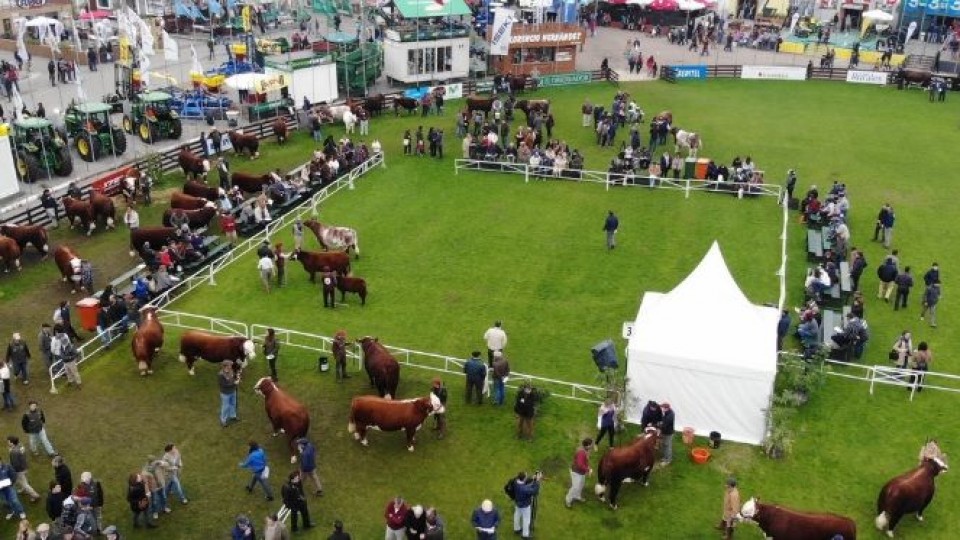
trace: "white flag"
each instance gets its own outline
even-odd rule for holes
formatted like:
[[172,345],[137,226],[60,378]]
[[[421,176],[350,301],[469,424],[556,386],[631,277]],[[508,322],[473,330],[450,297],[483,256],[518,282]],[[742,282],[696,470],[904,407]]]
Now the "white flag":
[[179,61],[179,49],[178,45],[170,35],[165,31],[163,31],[162,36],[164,52],[164,58],[168,61]]
[[491,33],[489,50],[491,55],[503,56],[508,54],[512,33],[512,27],[514,23],[513,10],[505,8],[495,8],[494,20]]
[[191,44],[190,49],[192,62],[191,63],[191,71],[203,74],[203,68],[201,64],[195,47]]

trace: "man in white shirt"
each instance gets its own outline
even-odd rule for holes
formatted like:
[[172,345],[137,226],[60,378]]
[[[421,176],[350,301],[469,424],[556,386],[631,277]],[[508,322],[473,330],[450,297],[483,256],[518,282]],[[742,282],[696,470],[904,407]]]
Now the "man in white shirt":
[[128,206],[124,218],[126,224],[131,231],[138,229],[140,225],[139,220],[139,215],[137,211],[132,206]]
[[275,267],[272,258],[266,255],[265,255],[258,260],[258,268],[260,272],[261,281],[263,282],[266,292],[270,293],[270,285],[272,281]]
[[499,351],[503,351],[507,343],[507,336],[502,327],[502,321],[496,321],[493,327],[490,328],[485,332],[483,337],[487,344],[488,358],[488,366],[492,367],[493,362],[494,352]]

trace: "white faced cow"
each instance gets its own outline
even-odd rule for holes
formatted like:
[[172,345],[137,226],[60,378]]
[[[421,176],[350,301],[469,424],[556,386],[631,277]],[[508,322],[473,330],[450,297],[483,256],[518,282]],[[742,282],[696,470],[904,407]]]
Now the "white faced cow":
[[355,229],[343,227],[326,226],[315,219],[311,219],[304,222],[304,225],[313,231],[321,246],[325,250],[333,249],[338,250],[342,249],[348,253],[353,249],[356,258],[359,259],[358,235]]

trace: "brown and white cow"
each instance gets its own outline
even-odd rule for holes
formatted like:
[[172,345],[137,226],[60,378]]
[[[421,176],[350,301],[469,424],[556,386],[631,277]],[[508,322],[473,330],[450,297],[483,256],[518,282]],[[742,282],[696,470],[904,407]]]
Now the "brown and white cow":
[[358,235],[355,229],[346,227],[326,226],[315,219],[308,219],[303,224],[313,232],[324,251],[331,249],[342,250],[349,254],[350,250],[353,249],[355,257],[359,259]]
[[288,135],[288,127],[285,118],[279,116],[272,124],[272,128],[273,132],[277,139],[277,144],[282,145],[286,142]]
[[184,185],[182,189],[183,193],[191,196],[204,198],[212,202],[216,202],[222,193],[221,188],[208,186],[201,182],[194,180],[188,180]]
[[205,179],[210,170],[210,163],[208,159],[205,159],[191,152],[186,146],[182,146],[178,158],[178,163],[182,169],[187,179]]
[[41,225],[25,225],[21,226],[10,224],[5,224],[0,227],[0,235],[6,236],[15,240],[20,247],[21,251],[25,250],[27,245],[30,244],[42,255],[44,259],[49,255],[49,247],[47,231],[45,227]]
[[171,219],[174,212],[182,212],[186,215],[188,222],[188,227],[192,230],[208,226],[209,224],[217,214],[216,206],[208,201],[205,207],[194,210],[190,210],[174,208],[166,209],[162,217],[162,224],[166,227],[171,227]]
[[69,282],[71,285],[71,293],[75,293],[80,285],[81,258],[73,249],[66,245],[60,245],[54,251],[54,261],[60,271],[63,282]]
[[240,373],[247,363],[256,357],[254,341],[241,336],[224,336],[196,330],[188,330],[182,334],[181,338],[179,360],[187,365],[190,375],[194,375],[194,364],[198,358],[217,364],[226,361],[233,362],[235,372]]
[[838,536],[846,540],[856,540],[856,524],[852,519],[831,513],[813,513],[797,511],[777,505],[760,503],[758,499],[751,497],[742,507],[738,518],[755,522],[764,533],[765,537],[780,540],[832,540]]
[[255,384],[254,391],[264,397],[265,409],[273,428],[273,437],[277,437],[281,432],[287,435],[291,458],[291,463],[295,463],[297,454],[297,440],[307,435],[310,424],[309,412],[306,406],[281,389],[268,377],[263,377]]
[[89,237],[96,227],[96,223],[94,211],[92,204],[88,201],[78,200],[68,195],[62,199],[65,212],[65,216],[72,230],[78,221],[86,233]]
[[20,260],[22,252],[20,247],[15,239],[4,236],[0,236],[0,257],[4,264],[4,272],[8,273],[11,267],[15,267],[17,271],[21,271],[22,268]]
[[91,191],[89,197],[90,203],[93,210],[93,216],[96,221],[104,220],[105,228],[110,230],[115,229],[116,219],[116,210],[114,202],[112,198],[96,191]]
[[606,493],[609,489],[609,503],[612,509],[618,509],[617,499],[620,488],[623,482],[628,481],[639,480],[643,486],[649,486],[649,476],[656,461],[656,446],[659,434],[657,428],[647,428],[644,434],[639,436],[626,446],[611,448],[603,455],[598,466],[598,481],[595,487],[595,492],[603,501]]
[[918,467],[894,478],[887,482],[882,489],[878,498],[877,507],[878,515],[875,520],[876,527],[881,531],[885,531],[889,537],[893,537],[895,528],[904,515],[915,512],[918,520],[923,520],[923,512],[933,499],[935,492],[935,479],[940,473],[948,470],[947,464],[939,457],[924,459]]
[[371,385],[376,388],[379,396],[388,399],[395,398],[399,381],[400,366],[398,362],[376,338],[367,336],[358,340],[363,353],[364,367],[370,380]]
[[140,323],[131,342],[132,353],[137,362],[141,377],[153,374],[152,363],[163,344],[164,338],[164,329],[157,316],[156,312],[157,308],[153,306],[146,306],[140,309]]
[[171,194],[170,205],[172,209],[196,210],[204,207],[208,204],[213,202],[201,197],[179,192],[175,192]]
[[434,412],[431,399],[427,397],[398,401],[372,396],[357,396],[352,399],[348,427],[348,431],[365,446],[368,446],[367,431],[371,428],[383,431],[394,431],[405,430],[408,450],[413,453],[416,433],[428,416]]
[[315,277],[317,273],[323,272],[325,267],[332,271],[336,272],[342,276],[349,274],[350,270],[350,258],[346,253],[338,251],[330,252],[315,252],[300,250],[294,250],[288,259],[300,261],[305,271],[309,274],[311,282],[315,282]]

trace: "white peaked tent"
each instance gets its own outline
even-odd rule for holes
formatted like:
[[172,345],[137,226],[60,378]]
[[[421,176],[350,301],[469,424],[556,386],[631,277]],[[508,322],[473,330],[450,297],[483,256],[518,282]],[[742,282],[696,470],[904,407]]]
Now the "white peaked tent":
[[628,391],[633,400],[627,414],[627,421],[638,423],[647,400],[670,403],[676,414],[676,430],[692,426],[698,435],[708,435],[710,431],[719,431],[724,439],[751,444],[760,444],[765,434],[765,409],[769,407],[777,367],[776,334],[779,311],[775,308],[754,305],[743,294],[726,265],[718,245],[714,243],[697,267],[688,277],[669,293],[645,292],[628,345]]

